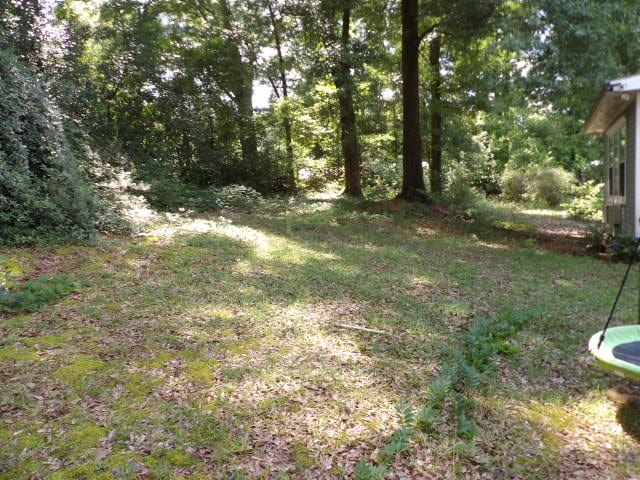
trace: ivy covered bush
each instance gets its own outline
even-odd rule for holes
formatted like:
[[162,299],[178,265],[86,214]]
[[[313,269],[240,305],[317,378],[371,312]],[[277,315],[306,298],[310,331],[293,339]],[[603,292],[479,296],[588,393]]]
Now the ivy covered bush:
[[64,236],[85,236],[93,231],[97,209],[94,192],[80,169],[65,136],[61,115],[42,85],[29,70],[18,61],[12,53],[0,51],[0,242],[26,243],[39,237]]

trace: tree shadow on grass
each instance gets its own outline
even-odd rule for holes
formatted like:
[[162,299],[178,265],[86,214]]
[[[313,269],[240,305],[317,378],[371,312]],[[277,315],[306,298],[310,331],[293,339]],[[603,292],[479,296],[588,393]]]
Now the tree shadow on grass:
[[617,420],[620,424],[625,432],[637,441],[640,441],[640,399],[636,398],[626,402],[619,407],[616,417]]
[[[309,441],[313,455],[331,455],[338,449],[330,446],[345,436],[345,450],[361,449],[344,455],[351,461],[381,442],[377,438],[393,412],[387,405],[397,397],[419,397],[434,373],[428,364],[440,361],[436,343],[454,343],[483,304],[490,311],[500,310],[509,300],[511,286],[525,281],[521,273],[509,278],[509,266],[518,258],[460,237],[460,241],[437,229],[429,234],[415,222],[400,223],[393,215],[372,215],[336,210],[284,217],[234,216],[233,222],[205,232],[193,231],[162,242],[143,242],[129,247],[114,263],[111,274],[103,276],[90,310],[77,309],[80,322],[98,325],[104,333],[98,354],[123,370],[132,366],[150,375],[157,368],[167,381],[147,396],[159,396],[169,403],[185,402],[198,411],[203,398],[217,398],[217,391],[226,391],[234,400],[219,400],[224,407],[237,406],[254,447],[268,454],[279,441],[285,460],[301,449],[282,440],[298,426],[299,442]],[[387,336],[338,327],[339,322],[385,330]],[[551,271],[549,263],[534,257],[525,261],[535,270]],[[263,440],[259,432],[270,431],[275,426],[286,432]],[[316,433],[304,430],[310,421],[325,423]],[[117,410],[117,401],[106,394],[104,401]],[[257,422],[256,408],[267,420]],[[337,440],[325,435],[326,431],[336,432]],[[386,407],[379,419],[375,411]],[[307,463],[297,455],[295,463]],[[555,275],[542,276],[545,283]]]

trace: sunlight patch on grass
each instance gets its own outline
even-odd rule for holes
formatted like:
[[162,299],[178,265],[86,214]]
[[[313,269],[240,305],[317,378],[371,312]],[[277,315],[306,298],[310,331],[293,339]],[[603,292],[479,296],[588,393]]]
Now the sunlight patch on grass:
[[439,233],[436,229],[425,226],[420,226],[416,228],[416,233],[422,236],[435,236]]
[[493,250],[507,250],[511,247],[505,244],[501,244],[480,240],[476,240],[476,244],[485,248],[487,248]]
[[[493,382],[478,402],[478,442],[461,445],[450,439],[418,435],[410,453],[399,456],[393,468],[410,478],[569,478],[592,453],[606,466],[595,472],[602,478],[630,478],[628,461],[639,450],[617,419],[618,412],[595,387],[607,380],[584,370],[581,334],[601,323],[624,267],[580,257],[524,252],[503,240],[508,233],[458,231],[427,215],[390,211],[379,217],[343,201],[296,204],[250,215],[229,212],[229,218],[175,219],[146,237],[101,239],[92,248],[70,248],[50,263],[51,250],[41,249],[24,266],[29,272],[48,267],[89,276],[87,291],[46,313],[2,318],[2,380],[9,386],[0,401],[10,425],[0,428],[0,453],[11,478],[132,478],[147,475],[157,478],[231,478],[234,471],[244,471],[246,478],[323,478],[350,478],[357,458],[373,458],[398,427],[397,405],[404,401],[424,402],[426,388],[442,369],[443,347],[456,344],[474,319],[514,304],[541,307],[541,316],[509,342],[513,355],[501,360]],[[638,293],[624,292],[619,310],[621,319],[632,315]],[[47,463],[53,452],[70,452],[66,464]],[[88,440],[76,451],[66,450],[68,438],[81,443],[80,435]],[[344,325],[379,330],[371,333]]]
[[562,209],[554,209],[546,208],[532,207],[530,208],[522,208],[520,211],[521,214],[529,216],[541,216],[555,218],[562,218],[560,219],[568,218],[568,214],[566,210]]

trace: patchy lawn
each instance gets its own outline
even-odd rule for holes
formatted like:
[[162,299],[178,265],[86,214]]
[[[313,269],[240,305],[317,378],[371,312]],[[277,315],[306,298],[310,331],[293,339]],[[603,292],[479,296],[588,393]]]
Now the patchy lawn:
[[[451,347],[462,348],[471,326],[506,313],[528,315],[529,321],[506,338],[488,371],[464,394],[475,433],[466,436],[445,427],[411,430],[408,446],[390,460],[386,479],[496,478],[513,479],[635,478],[640,475],[640,406],[623,396],[620,406],[608,399],[606,391],[615,386],[633,392],[636,387],[596,369],[587,353],[587,339],[602,326],[624,271],[624,265],[555,252],[533,232],[499,229],[474,231],[418,206],[311,201],[251,214],[232,213],[206,218],[178,219],[133,238],[106,238],[92,243],[0,252],[21,281],[62,274],[83,286],[34,313],[0,313],[0,479],[71,479],[196,478],[350,479],[360,459],[374,466],[402,423],[399,406],[418,411],[432,402],[433,386],[451,360]],[[636,284],[623,297],[617,317],[626,323],[636,320]]]

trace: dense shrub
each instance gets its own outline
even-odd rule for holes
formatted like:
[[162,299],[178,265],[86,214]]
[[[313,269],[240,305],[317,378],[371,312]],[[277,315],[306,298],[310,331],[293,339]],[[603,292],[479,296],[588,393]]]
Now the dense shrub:
[[60,113],[48,97],[46,91],[30,71],[19,63],[13,55],[5,51],[0,51],[0,231],[2,235],[0,242],[27,242],[35,240],[38,236],[63,235],[85,236],[94,230],[97,209],[94,191],[79,167],[66,138]]
[[572,174],[560,167],[538,166],[528,170],[520,169],[506,169],[501,177],[501,185],[502,195],[506,200],[519,202],[525,200],[530,200],[553,207],[558,206],[569,196],[574,179]]
[[637,253],[636,249],[638,240],[633,235],[627,234],[622,234],[617,236],[616,235],[614,242],[608,246],[608,251],[612,260],[628,262],[632,258],[637,259]]
[[181,182],[175,178],[165,178],[152,181],[145,192],[145,196],[151,205],[158,209],[168,211],[176,211],[182,208],[189,207],[192,200],[196,195],[194,188]]
[[232,208],[250,212],[263,204],[263,196],[253,188],[242,185],[231,185],[220,187],[197,188],[183,183],[175,179],[164,179],[152,182],[145,194],[151,205],[162,210],[175,211],[186,209],[201,211],[214,211],[224,208]]
[[572,183],[574,180],[572,174],[559,167],[540,167],[533,175],[529,187],[531,196],[535,201],[543,203],[553,207],[560,205],[567,197],[570,191]]
[[396,161],[392,161],[387,158],[380,157],[378,158],[371,158],[364,162],[362,169],[362,184],[364,192],[368,198],[380,197],[385,198],[389,198],[396,194],[400,190],[402,181],[401,160]]
[[527,190],[527,176],[524,170],[518,169],[506,169],[502,175],[500,181],[500,186],[503,196],[506,200],[518,202],[524,200]]
[[464,165],[458,164],[447,172],[447,183],[444,198],[448,205],[457,210],[462,211],[467,211],[474,210],[482,200],[482,195],[471,186],[471,177],[470,172],[466,169]]
[[229,185],[218,189],[217,194],[218,204],[220,208],[235,208],[246,211],[250,211],[260,206],[263,201],[262,195],[253,188],[240,185]]
[[569,215],[573,218],[591,220],[600,220],[602,216],[603,202],[603,190],[604,184],[590,180],[581,185],[572,185],[571,190],[572,198],[569,203],[568,208]]

